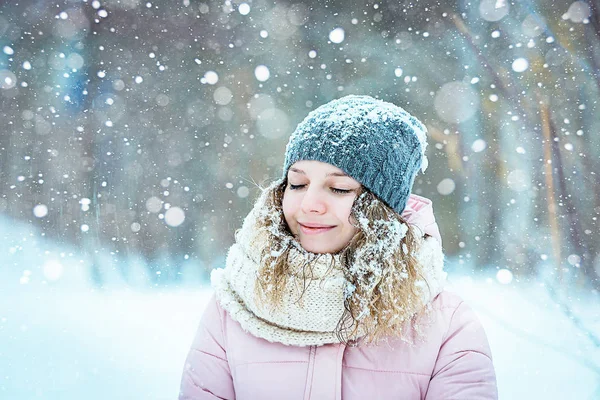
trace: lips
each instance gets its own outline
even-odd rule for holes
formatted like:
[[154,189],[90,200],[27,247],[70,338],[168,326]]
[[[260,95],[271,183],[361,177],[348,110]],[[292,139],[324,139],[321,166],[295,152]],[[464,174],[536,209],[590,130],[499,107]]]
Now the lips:
[[329,231],[334,228],[336,227],[334,226],[320,224],[308,223],[299,223],[300,229],[304,234],[310,235],[323,233]]

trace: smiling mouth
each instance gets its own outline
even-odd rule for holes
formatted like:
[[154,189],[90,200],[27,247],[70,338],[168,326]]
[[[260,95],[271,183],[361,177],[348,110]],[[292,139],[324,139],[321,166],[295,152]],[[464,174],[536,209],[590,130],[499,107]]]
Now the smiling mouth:
[[326,232],[336,227],[334,226],[309,226],[299,223],[300,229],[304,234],[312,235],[313,234],[318,234]]

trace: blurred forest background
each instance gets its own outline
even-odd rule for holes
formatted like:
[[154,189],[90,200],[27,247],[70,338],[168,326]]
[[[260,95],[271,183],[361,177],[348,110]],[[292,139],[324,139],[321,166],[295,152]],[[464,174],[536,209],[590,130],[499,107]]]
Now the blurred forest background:
[[[498,280],[539,278],[599,288],[600,140],[600,7],[597,2],[564,0],[398,1],[301,1],[87,0],[40,1],[3,1],[0,7],[0,216],[36,225],[42,234],[84,251],[91,280],[100,285],[115,271],[127,281],[139,281],[140,270],[151,284],[166,284],[205,277],[211,268],[221,266],[234,234],[263,185],[280,176],[287,137],[310,110],[328,101],[349,94],[367,94],[400,105],[421,119],[429,129],[428,170],[417,177],[414,192],[432,199],[448,257],[471,269],[498,269]],[[46,280],[60,280],[65,270],[53,263],[43,266]],[[8,259],[0,269],[23,268]]]

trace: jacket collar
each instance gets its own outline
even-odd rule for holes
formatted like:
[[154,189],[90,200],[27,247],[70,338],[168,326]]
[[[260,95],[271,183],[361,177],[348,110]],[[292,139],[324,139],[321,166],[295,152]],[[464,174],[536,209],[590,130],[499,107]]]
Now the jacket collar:
[[401,215],[408,223],[420,229],[423,233],[423,235],[427,234],[435,238],[441,245],[442,243],[441,237],[437,223],[436,223],[433,211],[433,205],[431,200],[424,197],[413,194],[411,194],[408,200],[405,208]]

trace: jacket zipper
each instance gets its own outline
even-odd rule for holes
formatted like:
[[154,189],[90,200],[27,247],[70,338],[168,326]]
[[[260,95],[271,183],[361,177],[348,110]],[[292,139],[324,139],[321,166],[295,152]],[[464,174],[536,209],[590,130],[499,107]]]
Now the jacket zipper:
[[305,391],[304,400],[309,400],[311,396],[311,392],[313,379],[316,351],[316,346],[309,346],[309,358],[307,371],[307,375]]

